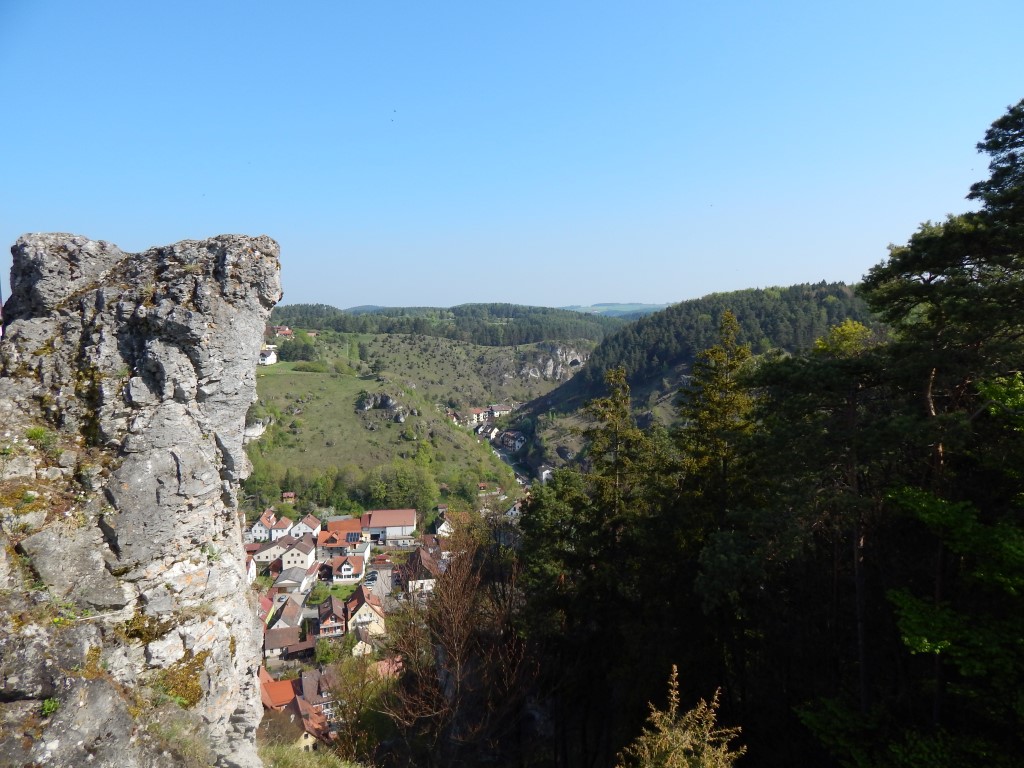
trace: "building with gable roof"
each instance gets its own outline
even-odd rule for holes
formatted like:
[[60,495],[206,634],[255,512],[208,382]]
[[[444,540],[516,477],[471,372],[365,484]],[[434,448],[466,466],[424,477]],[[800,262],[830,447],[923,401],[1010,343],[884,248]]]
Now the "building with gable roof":
[[253,541],[258,542],[265,542],[271,540],[271,530],[277,521],[276,515],[273,508],[267,508],[261,515],[251,528],[251,533]]
[[384,612],[379,598],[361,584],[346,602],[347,630],[352,632],[361,627],[365,628],[371,635],[383,635],[386,631]]
[[364,569],[364,558],[360,556],[337,556],[327,562],[320,565],[320,580],[334,584],[350,584],[358,581],[363,577]]
[[282,518],[278,519],[270,529],[270,535],[271,541],[276,541],[284,536],[289,535],[293,524],[291,520],[283,516]]
[[295,523],[291,531],[291,535],[298,538],[310,533],[314,538],[319,534],[322,529],[321,521],[313,515],[306,515],[303,519]]
[[347,630],[346,608],[343,601],[332,596],[318,606],[318,612],[319,626],[316,634],[317,638],[338,638],[344,635]]
[[384,510],[371,510],[363,514],[360,520],[363,539],[373,542],[385,543],[392,539],[411,536],[416,527],[416,509],[386,509]]

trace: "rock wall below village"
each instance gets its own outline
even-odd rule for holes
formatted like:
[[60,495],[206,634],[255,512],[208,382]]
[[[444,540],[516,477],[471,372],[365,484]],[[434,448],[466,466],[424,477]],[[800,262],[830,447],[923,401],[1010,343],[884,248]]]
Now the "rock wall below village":
[[553,344],[538,349],[535,359],[525,359],[519,373],[520,377],[526,379],[539,379],[563,382],[569,380],[589,358],[589,352],[570,346]]
[[143,766],[206,764],[252,768],[260,764],[253,738],[262,713],[257,678],[261,640],[245,575],[236,491],[249,466],[242,448],[245,415],[255,393],[255,368],[269,311],[281,296],[278,244],[266,237],[222,236],[129,254],[108,243],[65,234],[23,236],[12,249],[11,297],[4,308],[5,335],[0,344],[0,765]]

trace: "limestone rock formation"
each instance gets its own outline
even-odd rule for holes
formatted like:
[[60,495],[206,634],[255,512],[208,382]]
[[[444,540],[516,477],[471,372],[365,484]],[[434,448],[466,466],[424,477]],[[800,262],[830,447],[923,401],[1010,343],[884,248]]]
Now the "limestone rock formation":
[[573,347],[554,344],[540,346],[535,359],[525,360],[519,372],[519,377],[527,379],[540,379],[557,381],[561,382],[569,380],[589,358],[589,352]]
[[129,254],[106,242],[65,234],[25,235],[12,249],[11,296],[3,312],[5,331],[0,353],[0,765],[95,766],[171,766],[187,762],[248,768],[260,765],[253,738],[262,713],[257,680],[261,638],[245,576],[236,490],[249,468],[242,446],[245,415],[255,395],[255,369],[266,319],[281,294],[277,243],[266,237],[222,236]]

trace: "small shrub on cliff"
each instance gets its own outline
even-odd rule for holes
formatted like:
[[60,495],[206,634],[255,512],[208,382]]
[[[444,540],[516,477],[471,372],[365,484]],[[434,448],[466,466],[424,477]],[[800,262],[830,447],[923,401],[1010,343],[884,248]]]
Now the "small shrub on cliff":
[[60,701],[55,698],[46,698],[41,705],[41,714],[44,718],[49,717],[57,711],[60,707]]
[[157,618],[140,613],[135,613],[132,618],[119,625],[117,629],[119,634],[126,639],[140,640],[146,644],[162,637],[174,626],[174,622],[170,620],[161,621]]
[[206,661],[210,655],[210,651],[204,651],[198,654],[187,651],[185,655],[177,662],[158,673],[154,687],[181,707],[186,709],[195,706],[201,700],[203,693],[200,677]]

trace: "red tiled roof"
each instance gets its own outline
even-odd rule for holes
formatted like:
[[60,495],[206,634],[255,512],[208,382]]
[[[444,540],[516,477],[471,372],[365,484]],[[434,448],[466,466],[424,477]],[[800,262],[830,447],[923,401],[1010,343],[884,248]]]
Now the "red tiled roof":
[[261,688],[261,698],[264,706],[270,709],[279,709],[287,706],[295,700],[297,695],[295,688],[294,681],[288,680],[276,681],[272,680],[266,681],[262,681]]
[[327,531],[345,533],[350,531],[355,532],[361,532],[361,522],[360,518],[350,518],[352,519],[328,521],[327,526]]
[[362,515],[361,524],[363,528],[379,527],[416,526],[416,509],[387,509],[385,510],[370,510]]

